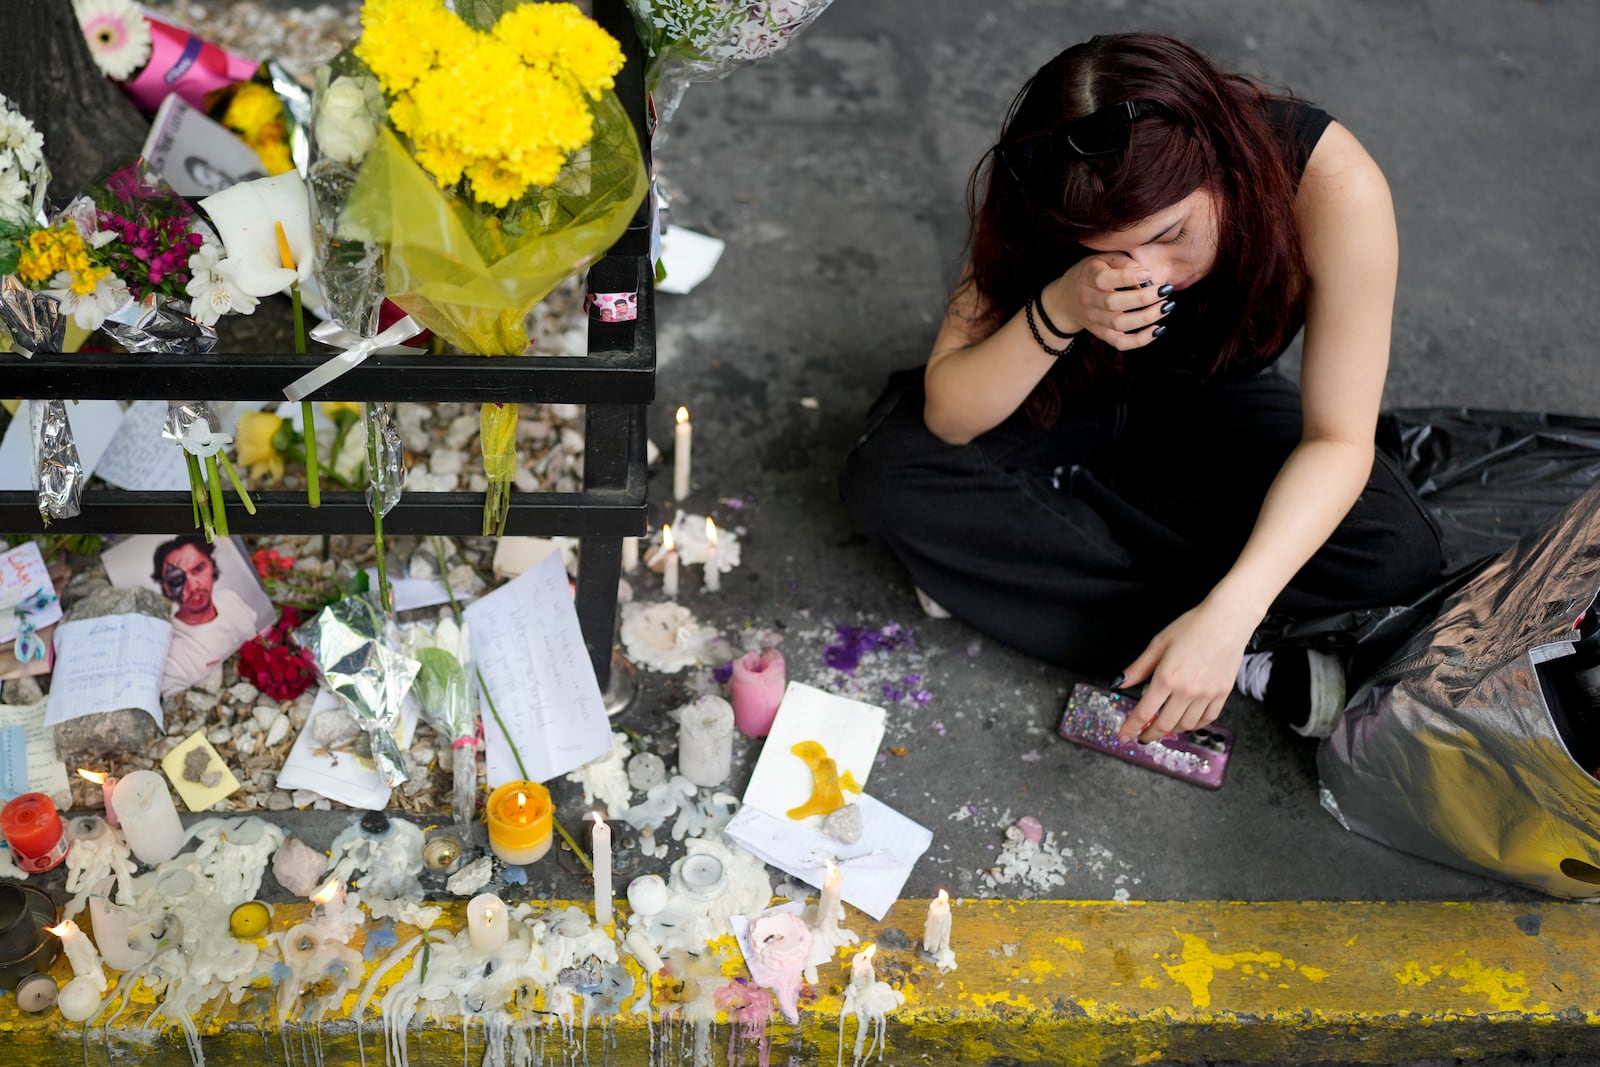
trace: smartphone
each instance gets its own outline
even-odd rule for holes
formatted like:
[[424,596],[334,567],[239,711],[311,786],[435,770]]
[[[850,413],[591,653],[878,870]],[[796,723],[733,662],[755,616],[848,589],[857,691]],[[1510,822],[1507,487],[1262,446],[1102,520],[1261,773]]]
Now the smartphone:
[[1116,691],[1086,684],[1077,684],[1070,693],[1057,733],[1065,739],[1140,766],[1210,789],[1221,788],[1234,741],[1233,733],[1224,727],[1213,725],[1164,737],[1149,743],[1119,741],[1118,734],[1124,720],[1137,704],[1135,697]]

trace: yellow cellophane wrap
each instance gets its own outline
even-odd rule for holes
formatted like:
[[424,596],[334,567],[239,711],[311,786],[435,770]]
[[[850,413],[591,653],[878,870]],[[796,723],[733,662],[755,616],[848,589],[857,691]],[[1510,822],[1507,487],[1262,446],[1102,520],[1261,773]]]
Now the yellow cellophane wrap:
[[595,132],[590,147],[567,164],[555,185],[534,191],[502,210],[470,202],[454,191],[439,188],[386,126],[364,161],[340,222],[340,235],[375,242],[385,247],[386,295],[424,325],[466,353],[516,356],[525,349],[524,316],[558,284],[599,257],[622,235],[649,186],[631,121],[613,92],[607,91],[594,104]]

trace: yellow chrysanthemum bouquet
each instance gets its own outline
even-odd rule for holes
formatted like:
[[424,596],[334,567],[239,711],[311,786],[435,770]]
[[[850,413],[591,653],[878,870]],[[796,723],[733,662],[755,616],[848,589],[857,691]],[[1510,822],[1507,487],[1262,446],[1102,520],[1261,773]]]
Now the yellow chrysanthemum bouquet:
[[[602,255],[622,235],[647,189],[640,149],[627,114],[611,90],[624,59],[618,42],[570,3],[467,0],[449,11],[441,0],[365,0],[362,38],[319,76],[314,132],[319,154],[354,175],[347,185],[313,179],[315,197],[337,188],[341,209],[329,250],[330,268],[337,274],[341,256],[358,261],[361,243],[383,248],[384,293],[425,326],[465,353],[516,356],[527,347],[524,318],[555,286]],[[502,532],[515,464],[516,405],[485,405],[480,441],[491,486],[485,508],[485,533]]]

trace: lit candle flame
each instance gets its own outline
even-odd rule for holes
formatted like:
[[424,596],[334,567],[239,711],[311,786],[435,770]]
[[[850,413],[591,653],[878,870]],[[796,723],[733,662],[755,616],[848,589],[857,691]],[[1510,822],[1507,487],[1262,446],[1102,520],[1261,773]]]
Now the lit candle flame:
[[65,939],[69,934],[77,932],[76,924],[65,918],[61,923],[56,926],[46,927],[46,930],[59,938]]
[[830,880],[838,874],[838,866],[830,859],[827,863],[827,876]]
[[856,958],[859,962],[863,960],[869,963],[873,960],[876,950],[875,944],[867,944]]
[[689,414],[686,406],[681,406],[677,409],[676,416],[676,423],[681,424],[689,422]]
[[662,528],[662,539],[663,551],[670,553],[676,550],[670,524],[664,524]]
[[341,884],[337,879],[332,879],[310,896],[310,900],[317,904],[325,906],[332,902],[343,888]]
[[83,769],[79,769],[77,772],[80,777],[97,785],[103,785],[108,777],[105,773]]
[[597,829],[606,825],[601,813],[597,811],[592,811],[585,818],[592,818],[595,822],[595,828]]
[[709,545],[713,548],[717,545],[718,537],[716,525],[711,517],[707,515],[706,520],[706,537]]
[[946,890],[940,888],[938,896],[938,900],[942,903],[948,903],[949,898]]
[[280,221],[275,223],[277,240],[281,263],[284,269],[295,270],[296,266],[283,223]]
[[524,813],[527,802],[526,794],[519,792],[516,794],[517,808],[516,816],[521,817]]

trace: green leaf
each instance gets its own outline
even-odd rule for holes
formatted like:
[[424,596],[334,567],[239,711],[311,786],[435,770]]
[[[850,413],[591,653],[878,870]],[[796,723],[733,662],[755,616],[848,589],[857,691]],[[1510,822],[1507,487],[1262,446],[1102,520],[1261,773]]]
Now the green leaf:
[[442,707],[453,686],[465,686],[466,679],[464,670],[460,662],[448,652],[438,648],[425,648],[418,651],[417,658],[422,666],[413,682],[418,698],[424,707],[430,709]]

